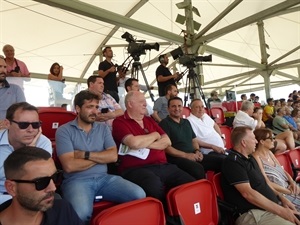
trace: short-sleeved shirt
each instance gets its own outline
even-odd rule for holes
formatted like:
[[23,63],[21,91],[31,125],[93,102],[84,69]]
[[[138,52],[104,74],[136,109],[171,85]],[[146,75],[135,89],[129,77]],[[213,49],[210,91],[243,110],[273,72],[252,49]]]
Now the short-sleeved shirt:
[[[110,90],[108,91],[114,91],[118,92],[117,79],[117,72],[115,71],[116,72],[111,72],[109,73],[103,78],[104,82],[104,91]],[[110,63],[106,60],[102,62],[100,62],[98,69],[98,70],[102,70],[105,71],[109,69],[114,65]]]
[[263,110],[263,114],[262,119],[265,123],[269,118],[267,115],[267,114],[272,115],[274,114],[274,107],[272,106],[266,105]]
[[[224,143],[219,133],[214,129],[215,121],[209,116],[205,113],[204,114],[201,119],[197,117],[192,114],[191,113],[189,117],[186,118],[189,120],[195,134],[197,138],[198,139],[206,143],[212,144],[222,148],[224,148]],[[203,154],[207,154],[213,151],[214,150],[206,148],[200,147],[201,151]]]
[[239,110],[234,119],[233,123],[233,127],[248,126],[252,128],[254,130],[256,128],[258,121],[248,115],[247,113],[240,110]]
[[7,110],[12,104],[20,102],[24,102],[26,101],[24,93],[22,89],[18,85],[14,84],[10,84],[6,81],[3,87],[0,87],[0,120],[2,120],[6,118],[6,112]]
[[[173,79],[169,79],[168,81],[162,82],[157,81],[158,85],[158,88],[159,96],[163,96],[167,93],[165,93],[166,86],[169,86],[167,85],[172,84],[176,86],[175,80]],[[156,80],[160,74],[161,75],[165,77],[172,75],[169,69],[166,67],[162,65],[158,66],[158,67],[156,71]]]
[[[14,149],[12,145],[10,145],[8,138],[8,130],[5,129],[0,131],[0,195],[5,192],[6,192],[6,190],[4,186],[5,179],[4,168],[4,162],[9,155],[14,151]],[[52,156],[52,146],[51,142],[46,136],[42,135],[38,138],[38,139],[35,146],[43,149],[50,153]]]
[[[104,108],[109,108],[107,109],[111,112],[113,112],[119,109],[123,109],[121,107],[111,95],[104,93],[103,92],[101,100],[99,102],[99,111]],[[104,124],[108,125],[111,129],[112,125],[113,119],[111,119],[104,122],[100,122],[102,123],[106,123]]]
[[[78,216],[74,209],[73,208],[70,203],[69,204],[66,200],[60,199],[55,199],[52,207],[46,211],[44,213],[43,219],[40,225],[64,225],[68,224],[77,225],[84,225],[84,224]],[[11,199],[0,206],[0,212],[4,210],[11,204]],[[1,221],[0,224],[1,225]]]
[[192,153],[194,152],[194,148],[192,143],[192,139],[196,138],[196,136],[191,126],[190,122],[186,119],[181,118],[179,123],[176,122],[168,116],[166,118],[162,120],[159,124],[169,137],[171,141],[173,147],[177,149],[188,153]]
[[[87,133],[82,129],[78,126],[77,117],[76,119],[65,124],[61,126],[57,129],[56,136],[56,145],[57,155],[60,156],[66,153],[74,152],[74,150],[78,150],[94,152],[99,152],[116,145],[112,137],[111,132],[107,125],[96,122],[92,123],[92,129]],[[84,178],[88,178],[99,177],[107,173],[107,164],[97,164],[85,170],[71,173],[64,172],[64,182],[68,182],[68,180]]]
[[[165,135],[165,133],[151,117],[144,116],[143,120],[144,128],[143,128],[134,120],[130,118],[126,110],[124,115],[117,117],[113,122],[113,128],[112,132],[114,139],[118,146],[122,143],[125,137],[129,135],[135,135],[133,136],[149,134],[153,132],[157,132],[161,135]],[[140,167],[148,165],[161,164],[167,163],[165,152],[164,150],[150,149],[150,152],[147,158],[144,160],[130,155],[120,156],[121,162],[119,167],[119,171],[121,172],[127,169],[135,167]]]
[[30,76],[30,73],[26,65],[23,61],[16,59],[15,59],[13,64],[12,65],[8,65],[8,63],[6,68],[8,73],[9,73],[14,70],[15,70],[15,69],[18,65],[20,69],[20,72],[25,76]]
[[278,200],[275,194],[272,190],[268,185],[254,157],[250,156],[247,159],[245,156],[234,150],[231,150],[228,156],[223,160],[222,170],[221,183],[224,194],[225,200],[230,203],[237,206],[239,213],[244,213],[252,209],[260,209],[258,206],[254,205],[246,200],[234,186],[234,185],[242,183],[250,183],[251,187],[258,192],[273,202],[278,203]]
[[154,102],[153,111],[157,111],[158,113],[158,115],[161,120],[165,118],[169,115],[168,108],[168,100],[165,96],[161,96],[163,97],[160,97]]
[[283,116],[294,128],[298,130],[298,127],[296,122],[291,115],[286,115],[284,116]]
[[276,116],[273,120],[272,124],[274,129],[281,132],[288,130],[291,130],[288,128],[283,128],[282,125],[289,125],[289,122],[282,116]]

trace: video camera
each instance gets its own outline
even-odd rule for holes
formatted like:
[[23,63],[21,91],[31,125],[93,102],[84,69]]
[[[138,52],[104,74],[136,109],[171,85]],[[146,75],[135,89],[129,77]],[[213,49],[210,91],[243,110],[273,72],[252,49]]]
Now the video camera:
[[129,44],[127,48],[128,53],[132,55],[137,55],[146,54],[145,50],[149,50],[154,49],[157,51],[159,51],[159,47],[160,47],[158,43],[150,44],[146,44],[146,41],[144,40],[135,40],[131,34],[127,32],[125,32],[121,37],[126,40]]
[[204,56],[196,56],[192,55],[184,54],[181,48],[182,47],[178,47],[178,48],[170,52],[170,53],[175,61],[178,57],[179,59],[179,63],[190,68],[192,67],[196,67],[197,63],[195,62],[211,62],[212,60],[212,55]]

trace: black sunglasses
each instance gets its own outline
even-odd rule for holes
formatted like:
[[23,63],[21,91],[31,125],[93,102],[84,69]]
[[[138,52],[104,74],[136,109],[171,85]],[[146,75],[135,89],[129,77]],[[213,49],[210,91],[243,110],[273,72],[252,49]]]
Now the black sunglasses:
[[62,170],[57,170],[53,175],[49,177],[45,177],[37,178],[33,180],[20,180],[16,179],[10,180],[18,183],[31,183],[35,184],[35,187],[37,191],[40,191],[46,188],[49,184],[51,180],[52,179],[55,184],[56,184],[61,177],[60,175],[62,174]]
[[19,128],[22,129],[26,129],[30,126],[28,125],[31,125],[33,129],[37,129],[41,127],[41,121],[37,122],[30,122],[32,123],[28,122],[19,122],[12,120],[10,121],[13,122],[17,124],[18,124]]

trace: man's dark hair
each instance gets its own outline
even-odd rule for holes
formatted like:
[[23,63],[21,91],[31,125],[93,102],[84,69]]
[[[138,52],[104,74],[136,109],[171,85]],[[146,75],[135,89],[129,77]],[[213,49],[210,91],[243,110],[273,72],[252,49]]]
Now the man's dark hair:
[[182,99],[181,98],[176,96],[177,97],[170,98],[168,101],[168,108],[170,106],[170,102],[174,100],[179,100],[183,103]]
[[14,115],[17,110],[21,109],[23,111],[36,111],[38,114],[38,109],[34,106],[26,102],[18,102],[20,103],[15,103],[10,106],[7,110],[6,115],[6,119],[10,121],[14,119]]
[[171,91],[173,87],[176,87],[177,89],[177,86],[173,84],[168,84],[165,88],[165,96],[170,89]]
[[90,87],[90,83],[95,83],[97,79],[98,78],[102,78],[103,79],[101,76],[97,75],[91,75],[87,80],[87,86]]
[[104,54],[105,53],[107,49],[112,49],[110,48],[112,47],[109,46],[105,47],[102,51],[103,56]]
[[97,95],[87,90],[84,90],[76,94],[75,98],[74,99],[74,107],[79,106],[81,108],[82,106],[85,102],[85,100],[92,100],[97,99],[95,100],[100,100],[100,97]]
[[4,162],[4,170],[6,178],[7,179],[17,179],[23,176],[24,172],[23,168],[26,163],[32,161],[45,160],[49,160],[47,159],[51,158],[51,154],[45,150],[41,148],[30,146],[26,146],[19,149],[13,151],[7,158]]
[[139,82],[138,81],[138,79],[134,78],[130,78],[126,80],[125,83],[125,89],[127,93],[128,91],[127,87],[133,86],[132,85],[133,81]]
[[163,60],[166,54],[163,54],[159,56],[158,59],[159,62],[162,63],[162,58]]

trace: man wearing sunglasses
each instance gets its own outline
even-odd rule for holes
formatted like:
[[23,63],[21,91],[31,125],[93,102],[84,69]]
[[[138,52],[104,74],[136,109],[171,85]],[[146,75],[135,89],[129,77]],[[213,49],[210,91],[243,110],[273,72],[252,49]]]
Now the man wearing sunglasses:
[[0,130],[0,204],[8,199],[12,197],[6,193],[4,186],[5,176],[4,177],[3,165],[4,161],[13,151],[26,146],[35,146],[44,149],[52,155],[52,150],[51,141],[46,137],[42,133],[41,127],[41,123],[39,119],[38,111],[36,107],[26,102],[20,102],[12,105],[7,109],[6,118],[6,124],[8,125],[8,129]]
[[6,81],[7,71],[7,66],[3,56],[0,56],[0,107],[0,130],[7,128],[7,124],[5,122],[5,116],[7,108],[14,103],[18,102],[22,102],[26,100],[25,99],[24,93],[20,87],[18,85],[14,84],[9,84],[7,80]]
[[25,224],[39,224],[44,225],[48,224],[63,225],[69,224],[76,225],[83,225],[83,223],[78,216],[70,204],[66,201],[62,199],[55,199],[54,196],[56,188],[55,183],[58,179],[60,172],[56,170],[53,160],[48,152],[42,149],[36,147],[26,146],[11,153],[4,162],[4,169],[6,178],[5,187],[8,193],[12,196],[12,200],[6,202],[0,206],[0,224],[4,225]]
[[111,132],[108,126],[99,122],[95,122],[99,111],[99,96],[89,91],[85,90],[78,93],[75,97],[74,104],[77,115],[76,119],[59,127],[56,133],[56,145],[57,153],[64,171],[64,179],[61,186],[63,198],[69,201],[81,219],[88,225],[92,214],[94,198],[100,195],[105,200],[121,203],[126,202],[145,197],[145,193],[142,188],[135,184],[118,176],[107,173],[107,163],[113,163],[117,161],[117,147],[112,137]]

